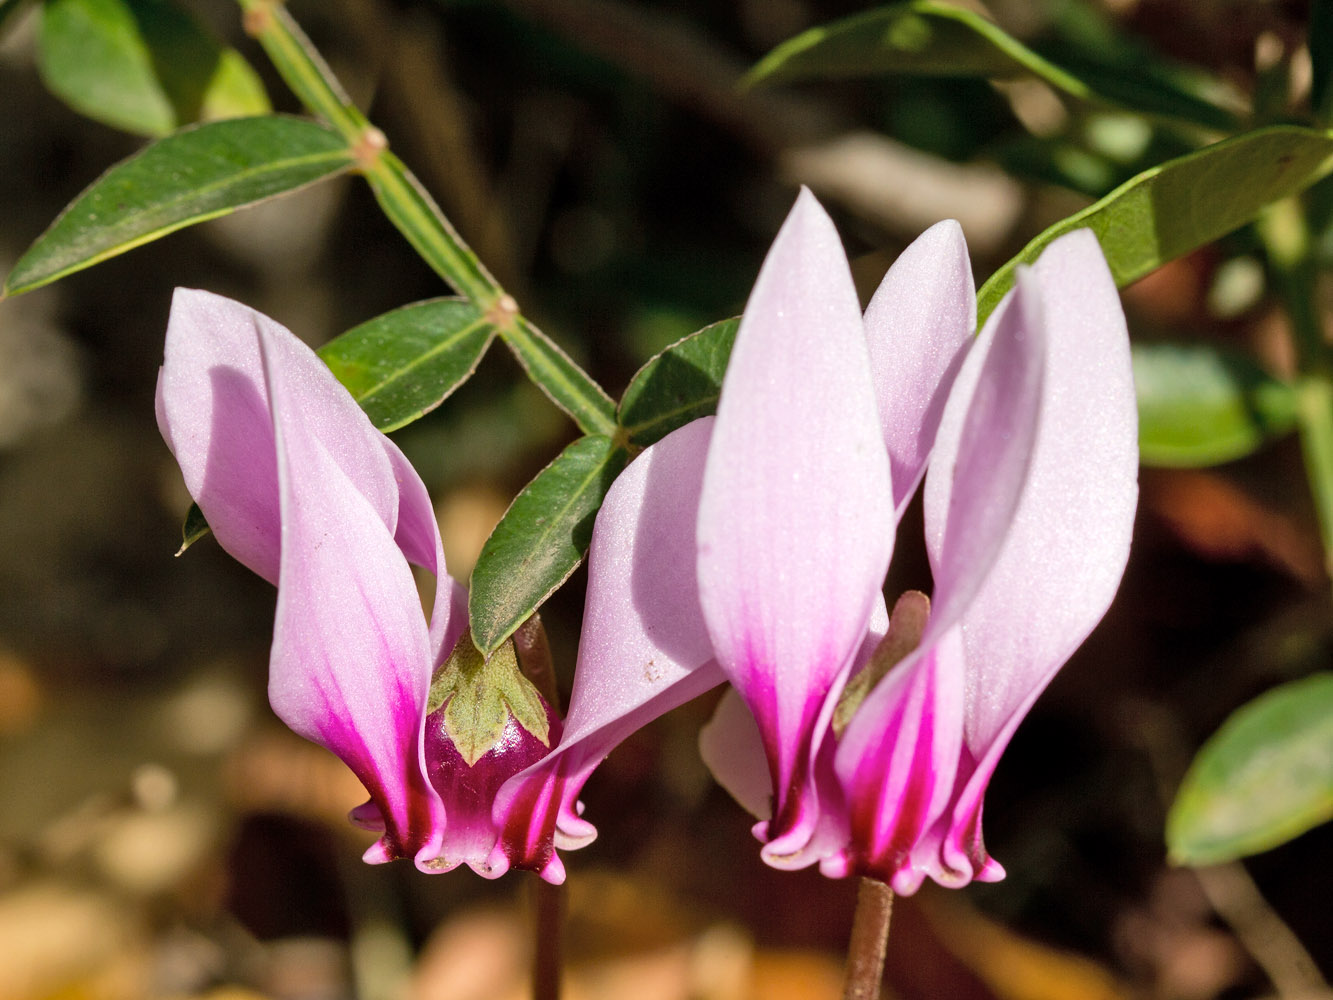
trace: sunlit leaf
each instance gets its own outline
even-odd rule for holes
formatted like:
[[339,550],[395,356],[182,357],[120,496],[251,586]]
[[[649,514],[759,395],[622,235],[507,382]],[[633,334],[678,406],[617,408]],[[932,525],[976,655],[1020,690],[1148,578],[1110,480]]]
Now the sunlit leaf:
[[568,578],[586,554],[596,513],[608,489],[628,460],[628,453],[604,435],[587,435],[570,445],[520,492],[483,547],[472,576],[469,606],[472,633],[478,648],[487,654],[498,647]]
[[1146,465],[1186,467],[1211,465],[1244,457],[1272,438],[1289,432],[1296,423],[1298,401],[1295,387],[1266,373],[1245,355],[1210,345],[1136,344],[1133,353],[1133,371],[1138,401],[1140,457]]
[[348,169],[353,161],[345,143],[334,133],[312,122],[288,117],[270,116],[212,123],[184,130],[157,142],[111,168],[77,198],[19,260],[3,286],[6,295],[28,291],[174,231],[299,188]]
[[239,54],[223,47],[193,15],[169,0],[48,0],[43,9],[38,51],[39,68],[47,87],[79,113],[122,130],[151,137],[163,137],[178,127],[204,119],[266,113],[270,107],[261,82]]
[[625,392],[619,407],[619,422],[633,445],[646,446],[692,420],[715,412],[722,380],[739,324],[738,319],[729,319],[708,326],[668,347],[644,365],[633,378]]
[[379,429],[387,433],[415,420],[438,405],[473,373],[496,332],[473,303],[457,299],[436,299],[402,307],[353,328],[323,346],[318,353]]
[[1275,688],[1237,710],[1203,746],[1185,777],[1167,819],[1167,842],[1172,859],[1179,864],[1204,865],[1225,862],[1273,848],[1333,817],[1333,673],[1325,672]]
[[978,292],[978,312],[983,321],[1012,286],[1017,265],[1033,262],[1049,242],[1075,229],[1088,227],[1096,233],[1118,287],[1124,287],[1168,262],[1213,241],[1255,218],[1267,204],[1301,191],[1333,170],[1333,134],[1294,126],[1274,126],[1243,134],[1142,172],[1094,204],[1046,229],[993,275]]

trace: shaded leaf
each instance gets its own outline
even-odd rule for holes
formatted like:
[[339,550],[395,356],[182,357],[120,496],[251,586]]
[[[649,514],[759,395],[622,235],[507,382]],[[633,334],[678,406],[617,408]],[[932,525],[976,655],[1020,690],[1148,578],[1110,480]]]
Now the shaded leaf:
[[1210,345],[1152,344],[1133,347],[1133,369],[1138,402],[1140,456],[1145,465],[1192,467],[1212,465],[1246,456],[1270,439],[1290,431],[1296,423],[1298,401],[1295,387],[1269,375],[1246,356]]
[[646,363],[633,377],[621,400],[618,417],[620,425],[631,443],[645,447],[692,420],[714,413],[727,363],[740,320],[733,318],[709,325],[668,347]]
[[319,349],[320,356],[380,430],[388,432],[406,425],[432,409],[472,375],[496,332],[473,303],[458,299],[436,299],[404,306],[348,330]]
[[1270,849],[1333,817],[1333,672],[1324,672],[1271,690],[1236,711],[1200,750],[1184,779],[1167,819],[1167,841],[1172,860],[1180,864],[1201,865],[1220,863]]
[[3,286],[6,294],[24,293],[183,227],[222,215],[347,170],[353,162],[347,147],[336,134],[310,121],[279,116],[270,116],[218,122],[190,128],[158,141],[111,168],[80,195],[19,260]]
[[178,127],[203,119],[267,113],[271,108],[259,78],[236,51],[224,48],[194,16],[169,0],[50,0],[44,5],[38,49],[39,70],[48,88],[79,113],[125,131],[152,137],[163,137]]
[[1274,126],[1243,134],[1142,172],[1094,204],[1046,229],[993,275],[978,292],[979,319],[982,323],[1012,286],[1017,265],[1032,263],[1051,241],[1075,229],[1090,228],[1096,233],[1118,287],[1124,287],[1173,259],[1209,243],[1254,219],[1267,204],[1301,191],[1333,170],[1333,135],[1295,126]]
[[604,435],[588,435],[572,443],[517,496],[484,545],[471,578],[469,609],[472,633],[478,648],[489,654],[505,641],[572,573],[586,553],[591,536],[594,519],[608,489],[628,460],[628,452]]
[[1098,63],[1094,53],[1083,53],[1079,64],[1086,77],[1050,61],[975,12],[934,0],[914,1],[876,9],[808,30],[776,47],[747,74],[746,83],[895,74],[1005,78],[1031,73],[1069,96],[1171,118],[1180,118],[1222,130],[1235,127],[1232,113],[1177,85],[1169,73],[1148,74],[1120,63]]

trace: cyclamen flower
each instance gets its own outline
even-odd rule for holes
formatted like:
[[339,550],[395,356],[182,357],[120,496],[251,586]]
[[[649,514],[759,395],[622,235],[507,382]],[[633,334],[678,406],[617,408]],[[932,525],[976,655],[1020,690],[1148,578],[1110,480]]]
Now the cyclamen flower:
[[[964,241],[956,223],[941,223],[920,237],[893,265],[862,320],[844,252],[831,222],[809,192],[803,190],[764,264],[742,318],[716,414],[674,431],[641,454],[612,486],[595,524],[582,642],[564,742],[527,773],[564,776],[556,842],[587,842],[595,830],[577,815],[574,799],[595,764],[629,731],[724,679],[744,701],[724,699],[704,739],[706,757],[726,786],[762,818],[754,829],[770,865],[795,868],[817,863],[827,875],[867,874],[911,893],[927,875],[948,886],[1003,877],[981,842],[981,799],[1000,755],[1033,701],[1105,612],[1123,573],[1137,498],[1136,418],[1127,338],[1117,293],[1094,236],[1084,230],[1054,241],[974,337],[975,295]],[[925,534],[935,583],[933,608],[919,595],[905,599],[890,628],[882,591],[898,518],[925,474]]]
[[[383,832],[364,858],[372,863],[410,856],[423,871],[445,871],[463,863],[492,878],[511,865],[538,871],[551,882],[564,877],[550,840],[518,840],[504,833],[508,817],[492,810],[495,793],[512,775],[544,756],[559,736],[560,722],[514,667],[504,676],[503,707],[491,743],[455,746],[448,704],[466,695],[480,658],[464,635],[467,617],[464,590],[447,574],[439,533],[426,487],[398,448],[378,431],[312,350],[276,322],[238,303],[209,293],[180,289],[173,300],[157,397],[158,424],[218,542],[239,561],[278,587],[268,695],[276,714],[297,733],[335,752],[365,785],[371,800],[351,813],[354,822]],[[438,585],[428,626],[409,563],[434,573]],[[538,787],[525,790],[528,798],[552,794]],[[430,706],[432,677],[439,670],[435,700]]]

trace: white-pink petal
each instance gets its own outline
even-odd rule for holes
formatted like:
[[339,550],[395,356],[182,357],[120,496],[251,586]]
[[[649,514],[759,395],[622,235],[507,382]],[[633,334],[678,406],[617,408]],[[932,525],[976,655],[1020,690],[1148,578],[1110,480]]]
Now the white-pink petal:
[[865,311],[864,321],[885,446],[889,453],[895,505],[899,515],[913,494],[926,468],[951,384],[972,340],[976,316],[976,296],[969,255],[961,227],[951,219],[933,225],[908,246],[889,269]]
[[818,818],[810,766],[827,729],[836,696],[863,634],[891,554],[893,511],[888,463],[881,436],[859,307],[843,249],[830,219],[808,191],[803,190],[766,258],[740,324],[723,387],[705,473],[698,525],[700,600],[717,659],[756,717],[768,753],[776,794],[774,827],[767,833],[774,850],[793,854],[803,848]]

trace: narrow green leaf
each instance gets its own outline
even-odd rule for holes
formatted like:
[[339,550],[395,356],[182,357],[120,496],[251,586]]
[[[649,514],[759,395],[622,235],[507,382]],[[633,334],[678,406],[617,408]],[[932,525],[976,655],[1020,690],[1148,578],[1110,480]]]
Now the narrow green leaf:
[[83,192],[19,260],[3,286],[6,295],[29,291],[176,230],[300,188],[348,169],[353,162],[345,144],[335,133],[306,120],[276,116],[218,122],[187,129],[153,143],[139,153],[114,166]]
[[1199,866],[1220,863],[1271,849],[1333,817],[1333,672],[1324,672],[1271,690],[1236,711],[1200,750],[1185,777],[1167,819],[1166,841],[1173,862]]
[[740,321],[733,318],[709,325],[668,347],[645,364],[633,377],[622,398],[619,409],[619,422],[629,441],[637,446],[647,446],[694,419],[714,413],[726,367]]
[[500,334],[534,383],[587,434],[612,434],[616,428],[614,401],[557,345],[522,316],[514,316],[512,321],[500,329]]
[[194,16],[170,0],[49,0],[44,6],[38,50],[39,69],[48,88],[79,113],[122,130],[151,137],[163,137],[179,126],[209,118],[266,113],[271,109],[261,83],[239,54],[223,47]]
[[1118,287],[1124,287],[1168,262],[1217,239],[1253,219],[1270,203],[1300,192],[1333,170],[1333,134],[1294,126],[1274,126],[1243,134],[1144,171],[1084,210],[1049,227],[991,276],[978,293],[979,318],[984,320],[1012,286],[1016,267],[1032,263],[1052,240],[1076,229],[1088,227],[1096,233]]
[[479,649],[488,653],[496,649],[571,575],[586,553],[595,516],[607,491],[628,460],[628,452],[603,435],[588,435],[574,442],[522,490],[486,542],[471,578],[469,606],[472,633]]
[[401,307],[351,329],[320,348],[319,355],[367,413],[375,426],[386,433],[408,424],[431,410],[472,375],[495,334],[494,327],[487,323],[476,305],[460,299],[435,299]]
[[1234,114],[1174,84],[1169,73],[1147,74],[1122,64],[1096,61],[1096,53],[1081,53],[1079,75],[1042,56],[975,12],[935,0],[911,0],[869,11],[805,31],[775,48],[748,73],[744,82],[751,84],[814,78],[839,78],[892,74],[1005,78],[1031,73],[1069,96],[1168,118],[1178,118],[1219,130],[1235,127]]
[[1295,387],[1269,375],[1243,354],[1210,345],[1151,344],[1133,346],[1133,370],[1138,401],[1140,456],[1145,465],[1177,467],[1208,466],[1244,457],[1269,440],[1294,429],[1299,402]]

